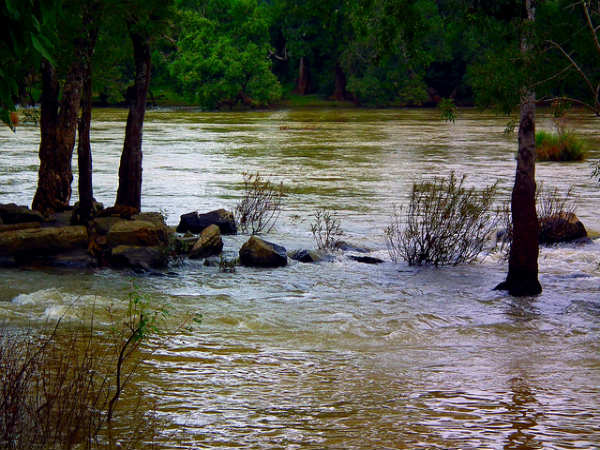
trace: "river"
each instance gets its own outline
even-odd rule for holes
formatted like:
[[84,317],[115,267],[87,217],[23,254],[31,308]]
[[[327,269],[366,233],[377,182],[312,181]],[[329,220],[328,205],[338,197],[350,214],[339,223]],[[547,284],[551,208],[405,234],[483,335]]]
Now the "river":
[[[514,298],[490,289],[504,278],[507,264],[493,254],[478,264],[445,268],[414,268],[389,261],[382,234],[394,207],[406,201],[413,180],[436,175],[467,174],[467,184],[482,186],[499,179],[500,194],[508,198],[514,178],[516,138],[502,135],[506,119],[474,110],[461,110],[455,123],[442,122],[434,110],[305,109],[238,113],[201,113],[190,111],[149,111],[144,130],[144,171],[142,209],[163,211],[174,226],[182,213],[234,207],[241,195],[242,171],[258,172],[286,187],[282,216],[267,238],[290,249],[314,247],[310,226],[315,209],[326,208],[338,216],[347,241],[369,248],[386,263],[374,266],[351,261],[339,254],[333,262],[314,264],[293,263],[284,269],[264,270],[239,268],[232,274],[191,261],[173,265],[168,277],[136,276],[135,285],[146,298],[170,304],[172,323],[189,314],[203,314],[202,324],[173,336],[149,358],[142,383],[148,395],[158,400],[157,414],[170,421],[159,443],[159,448],[423,449],[587,449],[600,447],[600,244],[542,247],[539,260],[543,294],[534,298]],[[133,275],[105,269],[90,271],[0,269],[0,319],[4,325],[24,326],[60,316],[76,324],[83,311],[109,304],[126,304]],[[537,164],[537,179],[564,192],[572,185],[577,199],[577,214],[590,231],[599,232],[600,186],[590,178],[590,162],[600,158],[598,120],[581,114],[569,124],[591,144],[587,162]],[[14,134],[4,127],[0,132],[0,202],[31,203],[37,178],[39,132],[33,125],[24,125]],[[97,109],[92,129],[95,198],[108,206],[114,202],[126,111]],[[225,254],[233,257],[247,236],[225,237]],[[549,116],[541,112],[537,128],[552,129]]]

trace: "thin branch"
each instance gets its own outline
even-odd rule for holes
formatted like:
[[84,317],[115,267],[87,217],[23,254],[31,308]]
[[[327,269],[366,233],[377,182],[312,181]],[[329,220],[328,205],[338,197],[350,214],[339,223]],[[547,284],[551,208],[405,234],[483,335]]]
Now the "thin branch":
[[559,77],[564,73],[568,71],[571,67],[571,63],[564,68],[558,72],[549,77],[545,79],[532,84],[533,89],[534,88]]
[[577,63],[568,52],[566,52],[562,46],[553,40],[549,40],[545,42],[547,42],[552,45],[556,48],[568,59],[571,64],[577,71],[584,80],[592,93],[595,93],[595,89],[589,79]]
[[597,50],[600,54],[600,43],[593,24],[589,11],[588,2],[586,1],[582,1],[582,7],[584,11],[588,25],[589,28],[592,34],[593,39]]
[[552,97],[540,99],[537,100],[537,103],[551,103],[555,101],[563,101],[573,103],[589,110],[595,114],[596,116],[600,116],[600,109],[583,101],[574,98],[562,96],[558,96],[556,97]]

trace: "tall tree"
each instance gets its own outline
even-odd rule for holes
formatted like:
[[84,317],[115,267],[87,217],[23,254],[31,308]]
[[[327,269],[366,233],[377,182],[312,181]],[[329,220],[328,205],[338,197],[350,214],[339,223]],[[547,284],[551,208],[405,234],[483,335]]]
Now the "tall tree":
[[[535,93],[529,84],[522,88],[521,96],[517,162],[515,180],[511,200],[511,209],[513,229],[513,237],[510,252],[508,273],[506,281],[497,286],[497,289],[508,290],[511,295],[519,296],[536,295],[541,294],[542,288],[538,279],[538,256],[539,252],[538,233],[538,222],[535,204],[535,161],[536,157],[535,136]],[[532,34],[535,22],[535,0],[525,0],[525,10],[526,14],[520,46],[521,54],[526,67],[532,64],[531,56]]]

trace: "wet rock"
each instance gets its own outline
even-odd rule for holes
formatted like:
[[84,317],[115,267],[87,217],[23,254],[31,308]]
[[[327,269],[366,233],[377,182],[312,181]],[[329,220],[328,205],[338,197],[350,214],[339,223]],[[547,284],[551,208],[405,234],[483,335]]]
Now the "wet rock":
[[219,227],[222,234],[237,234],[237,228],[234,217],[232,213],[223,209],[220,209],[203,214],[198,214],[198,212],[192,212],[180,216],[180,222],[177,227],[176,231],[181,233],[190,232],[197,234],[201,233],[205,228],[211,225],[216,225]]
[[539,242],[543,244],[549,244],[561,242],[568,242],[587,237],[587,232],[584,226],[575,214],[562,212],[551,216],[540,219]]
[[287,258],[286,249],[281,246],[261,239],[253,235],[241,248],[239,252],[240,262],[243,266],[260,267],[279,267],[287,265]]
[[186,255],[190,252],[194,245],[199,239],[195,236],[178,236],[174,234],[170,234],[170,240],[169,247],[174,254],[179,255]]
[[341,250],[347,252],[365,253],[369,253],[370,251],[369,249],[357,246],[356,246],[345,241],[344,241],[339,240],[334,243],[334,247],[339,250]]
[[355,261],[368,264],[378,264],[385,263],[383,262],[385,261],[375,257],[365,256],[352,255],[348,255],[348,259],[349,258]]
[[122,268],[126,267],[134,269],[141,269],[148,272],[152,269],[160,269],[166,267],[168,263],[167,253],[164,251],[164,247],[154,246],[140,246],[120,245],[112,249],[110,260],[111,265],[118,268]]
[[138,220],[150,222],[155,223],[166,226],[166,222],[165,217],[162,213],[158,212],[144,212],[131,216],[132,220]]
[[163,224],[141,220],[120,220],[110,226],[108,233],[106,235],[108,246],[113,248],[120,245],[137,246],[168,246],[168,236],[167,227]]
[[0,233],[4,232],[20,230],[36,228],[40,228],[40,222],[25,222],[27,223],[7,224],[0,224]]
[[33,257],[24,255],[16,256],[17,262],[21,265],[25,264],[34,266],[55,267],[71,269],[85,269],[98,266],[97,265],[96,259],[90,255],[86,249],[75,249],[70,251],[64,252],[54,255],[45,255]]
[[199,238],[192,248],[189,254],[189,258],[195,259],[204,258],[220,254],[223,248],[223,243],[219,227],[216,225],[210,225],[202,231]]
[[302,249],[288,252],[288,258],[301,262],[308,263],[314,263],[326,261],[333,261],[335,257],[325,252],[317,250],[318,251],[312,250]]
[[88,235],[86,227],[82,226],[69,226],[65,227],[43,228],[35,228],[12,231],[8,231],[0,234],[0,255],[19,255],[24,257],[62,253],[78,248],[86,248],[88,244]]
[[32,222],[44,222],[44,217],[39,211],[32,210],[25,206],[20,206],[13,203],[9,204],[4,204],[0,205],[0,217],[4,224],[12,224]]

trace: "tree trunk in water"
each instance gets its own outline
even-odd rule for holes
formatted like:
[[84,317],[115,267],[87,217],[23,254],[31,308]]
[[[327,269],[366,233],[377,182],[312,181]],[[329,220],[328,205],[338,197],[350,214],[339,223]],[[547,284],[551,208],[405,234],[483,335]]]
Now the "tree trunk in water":
[[[521,102],[516,175],[511,200],[511,207],[513,230],[513,236],[509,258],[509,268],[506,281],[500,284],[497,289],[508,290],[511,295],[520,296],[541,294],[542,289],[538,279],[538,255],[539,251],[538,236],[538,222],[535,203],[535,161],[536,157],[535,138],[535,93],[527,89],[523,94]],[[531,25],[535,19],[535,10],[531,0],[526,0],[527,20],[527,26]],[[528,57],[529,40],[526,32],[521,41],[521,51],[526,61]]]
[[335,89],[332,98],[338,101],[342,101],[347,98],[346,85],[346,78],[344,73],[342,69],[339,64],[336,64],[335,69]]
[[299,67],[298,78],[296,86],[295,93],[302,95],[307,95],[309,88],[309,73],[305,57],[300,57]]
[[134,85],[129,87],[126,95],[129,108],[123,151],[120,162],[119,175],[119,184],[115,207],[129,207],[139,212],[141,205],[142,161],[142,138],[143,124],[146,107],[146,100],[151,74],[151,57],[148,39],[136,32],[130,27],[130,35],[133,44],[136,72]]
[[47,215],[68,208],[71,195],[71,184],[73,178],[71,164],[75,140],[83,77],[83,69],[79,55],[76,55],[68,73],[63,87],[60,108],[58,103],[59,87],[55,70],[47,60],[42,62],[42,110],[40,123],[41,139],[39,152],[40,164],[37,189],[31,207]]

